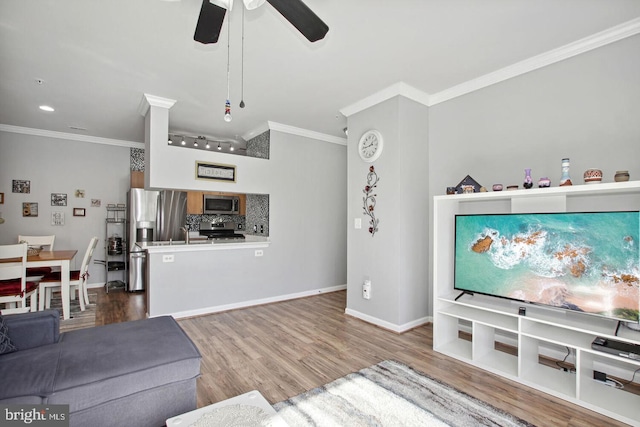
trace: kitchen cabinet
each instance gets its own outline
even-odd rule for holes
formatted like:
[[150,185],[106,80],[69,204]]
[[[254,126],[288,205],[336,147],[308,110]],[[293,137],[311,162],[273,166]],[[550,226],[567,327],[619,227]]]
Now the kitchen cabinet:
[[198,191],[188,191],[187,194],[187,214],[192,214],[199,215],[203,214],[203,198],[204,192]]
[[202,215],[203,213],[203,196],[206,194],[218,195],[235,196],[239,197],[239,215],[246,215],[246,194],[235,193],[221,192],[214,192],[192,191],[188,191],[187,194],[187,214]]

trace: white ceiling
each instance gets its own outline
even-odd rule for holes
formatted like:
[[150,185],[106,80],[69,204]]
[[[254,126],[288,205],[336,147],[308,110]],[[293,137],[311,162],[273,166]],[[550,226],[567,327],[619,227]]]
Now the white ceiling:
[[[130,141],[144,142],[144,124],[138,109],[144,93],[177,100],[170,112],[170,131],[217,138],[245,135],[271,121],[343,138],[346,119],[338,111],[400,81],[426,93],[433,94],[628,21],[640,17],[640,0],[305,0],[306,4],[331,28],[324,40],[311,44],[267,3],[258,9],[245,12],[244,109],[239,108],[241,88],[241,1],[227,16],[218,45],[202,45],[192,40],[201,0],[0,0],[0,124]],[[226,93],[227,31],[230,22],[232,123],[223,122]],[[37,108],[43,103],[55,107],[55,113],[44,113]]]

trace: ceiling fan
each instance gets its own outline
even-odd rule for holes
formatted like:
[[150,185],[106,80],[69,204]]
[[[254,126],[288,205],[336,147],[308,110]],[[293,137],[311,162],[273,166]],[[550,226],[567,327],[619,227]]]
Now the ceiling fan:
[[[243,0],[244,6],[250,10],[257,8],[267,1],[287,20],[311,42],[323,39],[330,28],[308,7],[304,4],[302,0]],[[231,10],[233,4],[233,0],[203,0],[201,9],[194,36],[195,41],[205,44],[217,43],[225,15],[227,10]]]

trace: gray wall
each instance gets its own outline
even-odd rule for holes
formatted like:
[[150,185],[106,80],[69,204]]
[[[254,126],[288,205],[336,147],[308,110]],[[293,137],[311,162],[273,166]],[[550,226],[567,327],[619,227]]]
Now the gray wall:
[[[56,234],[55,249],[78,249],[78,254],[72,262],[72,268],[79,268],[85,251],[91,237],[96,236],[100,239],[93,259],[104,259],[104,249],[106,205],[110,203],[124,203],[126,191],[129,187],[129,178],[130,151],[129,147],[96,144],[5,132],[0,132],[0,192],[5,193],[5,201],[0,207],[5,222],[0,225],[0,244],[17,243],[17,234],[36,235]],[[12,179],[31,180],[31,194],[12,193]],[[104,266],[92,264],[89,270],[90,275],[89,284],[104,283]],[[39,210],[38,217],[22,217],[22,202],[37,202]],[[67,193],[67,207],[51,207],[51,193]],[[53,211],[65,213],[65,226],[51,226],[51,215]],[[73,208],[86,208],[86,217],[73,217]],[[85,189],[85,198],[75,198],[76,189]],[[101,207],[90,207],[91,199],[101,199]]]
[[[406,324],[426,316],[428,311],[428,223],[429,199],[427,191],[428,173],[427,163],[428,157],[428,116],[427,107],[402,97],[395,97],[349,118],[348,187],[348,289],[347,312],[394,330],[401,330]],[[361,160],[357,152],[358,141],[363,133],[370,129],[378,129],[384,137],[384,147],[382,154],[373,164],[380,180],[377,186],[375,213],[379,221],[379,230],[373,237],[368,231],[368,216],[363,213],[363,193],[370,164]],[[367,279],[372,281],[371,300],[362,299],[362,282]],[[354,229],[354,218],[362,218],[362,229]]]
[[440,104],[430,107],[430,190],[432,195],[444,194],[446,185],[456,185],[467,173],[489,189],[495,183],[522,185],[525,168],[531,168],[535,184],[540,176],[548,176],[556,187],[561,175],[561,159],[568,156],[571,161],[571,177],[574,184],[583,184],[583,172],[590,167],[601,168],[604,174],[603,182],[612,182],[616,170],[629,170],[632,180],[640,180],[640,36],[635,36]]

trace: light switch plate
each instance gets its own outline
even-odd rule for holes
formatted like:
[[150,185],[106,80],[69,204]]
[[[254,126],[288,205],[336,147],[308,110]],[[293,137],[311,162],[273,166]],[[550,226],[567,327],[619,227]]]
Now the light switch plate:
[[361,229],[362,227],[362,219],[360,218],[355,218],[354,221],[354,228],[357,229]]

